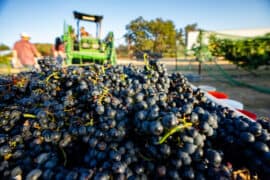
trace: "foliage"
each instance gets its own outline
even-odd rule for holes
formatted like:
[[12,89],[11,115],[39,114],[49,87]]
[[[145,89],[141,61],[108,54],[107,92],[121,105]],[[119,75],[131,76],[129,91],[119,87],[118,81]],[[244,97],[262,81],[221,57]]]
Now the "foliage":
[[176,32],[175,27],[172,21],[168,20],[164,20],[160,18],[148,21],[143,19],[143,17],[138,17],[138,18],[130,22],[126,27],[127,32],[125,35],[127,41],[131,44],[133,48],[137,48],[133,50],[136,51],[144,51],[149,50],[153,52],[162,53],[167,52],[171,52],[175,51],[175,44]]
[[[0,46],[0,62],[1,66],[3,64],[9,64],[9,63],[11,59],[12,53],[8,50],[10,50],[9,46],[6,45],[1,43]],[[1,54],[1,52],[5,52],[4,54]],[[4,51],[7,51],[7,54],[6,52]]]
[[211,51],[213,55],[217,57],[225,56],[225,52],[226,52],[225,48],[226,46],[224,45],[228,43],[228,40],[226,39],[219,39],[214,35],[212,34],[211,36],[210,34],[208,47],[210,51],[210,53]]
[[202,31],[200,31],[197,41],[197,43],[192,49],[197,60],[201,62],[208,61],[208,60],[212,60],[212,54],[209,49],[207,45],[203,43],[203,35]]
[[189,24],[184,27],[186,28],[184,28],[186,33],[194,31],[197,31],[198,29],[198,24],[196,23],[192,23],[194,24]]
[[0,46],[0,51],[10,50],[9,46],[6,45],[1,43]]
[[184,46],[185,45],[184,38],[184,31],[181,27],[179,30],[176,30],[176,42],[177,40],[176,44],[177,42],[179,46]]
[[3,56],[0,55],[0,64],[8,64],[10,61],[10,56],[5,55]]
[[154,52],[158,52],[160,53],[170,49],[175,49],[175,39],[176,35],[175,28],[173,22],[169,20],[165,21],[160,18],[155,19],[157,20],[151,20],[148,25],[149,27],[149,31],[151,35],[152,36],[150,36],[154,43],[153,44],[153,50]]
[[35,43],[35,45],[37,49],[41,54],[43,56],[53,56],[52,47],[53,49],[53,44],[47,43]]
[[251,38],[245,39],[235,40],[223,39],[219,39],[215,37],[210,38],[209,48],[211,52],[213,52],[215,56],[223,56],[227,59],[231,61],[238,66],[242,67],[249,70],[256,69],[260,66],[263,65],[269,65],[270,63],[270,40],[269,36],[264,36],[262,37]]

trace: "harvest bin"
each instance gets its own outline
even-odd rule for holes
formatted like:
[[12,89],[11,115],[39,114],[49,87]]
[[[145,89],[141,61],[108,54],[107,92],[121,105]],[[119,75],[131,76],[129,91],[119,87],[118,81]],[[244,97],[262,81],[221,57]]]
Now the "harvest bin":
[[[256,119],[256,115],[250,112],[243,110],[242,112],[241,108],[235,109],[237,108],[235,108],[228,104],[230,103],[226,103],[227,100],[225,96],[226,96],[225,92],[224,94],[218,94],[226,99],[225,100],[224,102],[222,98],[222,100],[217,98],[213,95],[212,96],[213,92],[214,91],[210,91],[210,93],[206,92],[208,91],[202,90],[203,91],[204,91],[207,97],[208,98],[212,101],[219,105],[224,106],[222,107],[227,107],[231,110],[235,112],[237,116],[242,116],[250,120],[251,121],[257,120]],[[194,90],[198,89],[198,87],[197,87],[192,84],[191,85]],[[216,94],[215,92],[214,94]],[[248,116],[249,115],[251,116]]]
[[[200,177],[213,177],[214,172],[218,176],[224,173],[230,178],[233,172],[249,167],[252,174],[258,174],[262,177],[270,177],[269,126],[265,129],[260,118],[255,122],[246,111],[240,111],[236,108],[214,96],[206,90],[202,90],[188,82],[184,75],[175,72],[169,76],[164,66],[151,62],[153,67],[146,65],[143,70],[139,70],[134,66],[122,67],[94,65],[90,67],[71,66],[62,71],[57,71],[56,67],[49,63],[51,59],[44,59],[40,63],[44,73],[27,73],[19,74],[17,79],[8,79],[0,83],[14,87],[5,91],[5,87],[0,88],[5,92],[23,92],[14,97],[14,101],[4,100],[3,110],[0,114],[2,124],[11,122],[15,125],[9,126],[3,126],[4,135],[0,134],[0,139],[8,145],[0,146],[0,153],[3,162],[10,162],[13,174],[21,173],[24,179],[32,179],[39,176],[70,177],[64,179],[78,179],[74,176],[90,176],[96,179],[134,179],[171,179],[179,179],[180,175],[184,179],[204,179]],[[19,160],[13,156],[11,147],[20,152]],[[10,175],[0,169],[1,178]],[[266,170],[259,164],[252,163],[258,161],[265,164]],[[27,80],[18,79],[27,75]],[[264,137],[259,137],[264,130]],[[18,146],[17,141],[24,144]],[[14,128],[15,131],[10,131],[10,127]],[[119,178],[119,174],[124,175]]]

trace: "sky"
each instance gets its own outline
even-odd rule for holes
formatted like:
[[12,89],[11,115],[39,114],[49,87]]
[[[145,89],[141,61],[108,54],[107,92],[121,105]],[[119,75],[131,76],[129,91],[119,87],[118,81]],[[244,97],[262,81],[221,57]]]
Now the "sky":
[[[105,37],[109,31],[113,31],[115,35],[116,44],[120,44],[124,43],[123,36],[126,32],[125,26],[131,21],[141,16],[146,20],[151,20],[156,18],[160,18],[173,21],[177,29],[182,28],[188,24],[197,23],[199,28],[210,30],[240,29],[247,28],[270,28],[270,0],[133,0],[129,1],[119,0],[0,0],[0,42],[12,47],[15,41],[19,40],[21,32],[25,32],[31,35],[31,42],[54,43],[55,37],[63,35],[63,30],[64,22],[75,27],[76,23],[73,14],[73,10],[90,14],[104,15],[102,26],[102,37]],[[95,28],[94,24],[82,23],[90,33],[95,33]]]

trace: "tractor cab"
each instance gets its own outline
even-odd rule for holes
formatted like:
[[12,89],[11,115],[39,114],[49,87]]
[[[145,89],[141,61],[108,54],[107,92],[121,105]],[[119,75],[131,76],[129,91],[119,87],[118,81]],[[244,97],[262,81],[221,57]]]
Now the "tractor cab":
[[[114,36],[112,32],[109,32],[105,39],[101,39],[101,23],[104,16],[95,15],[91,15],[74,11],[74,17],[77,21],[76,26],[77,24],[76,30],[70,25],[64,25],[64,38],[66,54],[67,57],[66,62],[67,65],[74,64],[79,64],[90,63],[92,62],[101,64],[105,63],[116,64],[116,54],[114,44]],[[81,21],[85,21],[97,24],[96,25],[96,33],[94,36],[86,33],[81,29],[80,24]]]

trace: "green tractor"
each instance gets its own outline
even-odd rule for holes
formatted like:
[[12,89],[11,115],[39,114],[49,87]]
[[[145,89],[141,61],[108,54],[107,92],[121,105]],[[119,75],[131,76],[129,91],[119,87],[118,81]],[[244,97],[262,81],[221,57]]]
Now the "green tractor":
[[[65,45],[66,57],[66,65],[76,64],[95,63],[101,64],[108,63],[113,65],[116,64],[116,53],[114,45],[114,36],[113,32],[109,32],[105,39],[103,41],[100,37],[101,31],[101,23],[103,16],[94,15],[90,15],[74,11],[74,17],[77,21],[77,34],[75,34],[73,27],[69,25],[64,24],[64,33],[63,40]],[[96,23],[96,36],[94,37],[89,36],[85,37],[85,36],[81,37],[79,27],[81,21],[87,21],[91,22]]]

